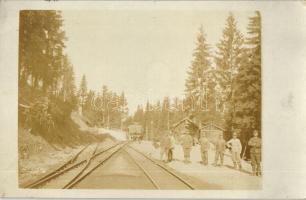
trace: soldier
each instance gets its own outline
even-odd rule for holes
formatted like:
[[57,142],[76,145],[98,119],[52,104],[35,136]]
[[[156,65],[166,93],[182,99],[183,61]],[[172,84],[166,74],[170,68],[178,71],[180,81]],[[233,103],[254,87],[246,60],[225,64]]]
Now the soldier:
[[241,160],[240,156],[242,148],[241,142],[240,141],[237,137],[237,133],[233,133],[233,138],[227,142],[227,145],[231,147],[232,158],[235,170],[236,169],[238,165],[239,169],[242,169],[241,163],[240,158]]
[[186,163],[190,163],[190,155],[191,149],[193,145],[193,139],[191,135],[190,135],[186,132],[184,132],[181,138],[181,144],[183,148],[184,156],[184,162]]
[[160,139],[160,160],[163,161],[163,159],[165,152],[165,142],[164,137],[163,135]]
[[252,175],[256,175],[259,176],[261,175],[261,164],[260,166],[261,160],[261,140],[258,136],[258,131],[254,129],[253,136],[249,141],[248,144],[251,147],[250,152],[251,161],[252,167]]
[[170,134],[169,136],[170,140],[168,141],[170,141],[168,153],[168,162],[171,162],[173,160],[173,156],[174,144],[175,143],[174,139],[173,134]]
[[164,153],[166,155],[166,159],[165,159],[167,162],[168,158],[168,153],[171,143],[170,138],[168,133],[165,133],[163,137],[161,139],[160,155],[160,159],[163,160]]
[[208,163],[208,153],[209,145],[209,141],[206,136],[205,133],[206,132],[201,131],[201,138],[199,139],[199,143],[201,147],[201,154],[202,160],[202,164],[207,165]]
[[[219,166],[223,166],[224,154],[224,153],[226,146],[226,142],[223,137],[223,134],[220,134],[218,139],[215,144],[215,151],[216,149],[215,155],[215,159],[214,166]],[[221,161],[220,165],[218,165],[218,160],[220,157],[220,163]]]

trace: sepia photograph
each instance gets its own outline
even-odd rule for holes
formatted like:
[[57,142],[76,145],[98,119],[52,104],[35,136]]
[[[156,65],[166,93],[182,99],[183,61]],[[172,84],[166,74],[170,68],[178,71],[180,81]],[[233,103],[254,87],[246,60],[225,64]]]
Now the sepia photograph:
[[89,1],[0,1],[0,198],[69,198],[86,199],[91,198],[148,199],[306,199],[306,176],[306,92],[306,1]]
[[30,189],[123,189],[146,190],[261,190],[264,164],[262,160],[262,138],[265,134],[262,130],[261,34],[261,11],[248,11],[158,10],[19,10],[18,81],[18,176],[19,188]]

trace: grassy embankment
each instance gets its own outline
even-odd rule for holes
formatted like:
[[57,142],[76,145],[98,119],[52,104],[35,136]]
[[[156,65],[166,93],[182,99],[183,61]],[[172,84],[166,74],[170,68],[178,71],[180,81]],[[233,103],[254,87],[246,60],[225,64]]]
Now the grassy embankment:
[[74,122],[71,118],[71,114],[75,108],[70,102],[65,102],[58,98],[51,97],[47,98],[38,91],[29,91],[31,88],[23,88],[19,92],[18,122],[18,146],[20,159],[29,156],[45,149],[49,149],[60,150],[68,147],[73,148],[82,145],[102,141],[106,138],[112,137],[108,135],[100,135],[80,129],[79,125]]

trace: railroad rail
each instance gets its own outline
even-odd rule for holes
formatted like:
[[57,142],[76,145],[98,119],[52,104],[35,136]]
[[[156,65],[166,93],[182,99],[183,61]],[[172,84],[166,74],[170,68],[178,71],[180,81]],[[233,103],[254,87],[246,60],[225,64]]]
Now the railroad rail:
[[84,168],[82,168],[82,170],[73,177],[73,179],[68,182],[63,188],[64,189],[65,189],[72,183],[80,177],[82,173],[86,170],[89,165],[91,161],[91,160],[96,153],[97,149],[98,149],[98,145],[96,145],[96,147],[93,152],[86,164]]
[[[107,161],[113,156],[126,145],[129,143],[127,142],[121,142],[117,144],[106,150],[95,155],[91,157],[90,161],[88,162],[88,166],[86,166],[84,170],[83,169],[81,175],[77,177],[79,178],[77,178],[69,183],[70,184],[65,185],[63,189],[71,189],[85,178],[102,165]],[[96,163],[92,168],[87,171],[85,173],[85,171],[91,163],[91,161],[97,157],[98,156],[118,146],[120,147],[116,149],[116,150],[112,152],[104,158]],[[121,143],[121,147],[120,145]]]
[[132,160],[141,170],[142,171],[143,171],[146,176],[150,181],[156,189],[161,189],[154,179],[150,174],[140,163],[136,161],[136,159],[132,156],[125,150],[125,151],[127,154]]
[[[127,147],[129,148],[136,152],[144,157],[152,163],[157,166],[161,169],[168,173],[170,175],[174,177],[179,181],[181,182],[189,188],[189,189],[194,190],[197,188],[191,183],[176,172],[175,172],[171,169],[161,164],[155,160],[151,158],[142,152],[130,146]],[[156,188],[156,189],[160,189],[160,188],[157,184],[152,177],[153,176],[148,175],[147,176]],[[132,158],[137,164],[144,172],[145,173],[147,173],[147,171],[145,172],[143,168],[139,162],[138,162],[133,158]],[[129,153],[128,154],[132,157]]]
[[[116,143],[116,144],[109,147],[97,153],[98,145],[98,143],[96,146],[92,154],[88,159],[88,157],[80,161],[75,163],[75,162],[80,155],[89,145],[85,147],[80,151],[71,159],[58,168],[49,173],[43,177],[25,186],[25,188],[37,189],[38,188],[42,187],[47,183],[74,169],[80,166],[85,164],[85,167],[81,169],[81,172],[78,172],[69,183],[69,184],[73,182],[79,177],[80,177],[82,173],[88,166],[93,158],[95,158],[99,155],[103,154],[105,152],[109,151],[109,150],[114,148],[120,144],[121,143]],[[69,185],[67,184],[63,187],[65,188]]]
[[56,176],[57,176],[65,171],[65,169],[67,169],[70,164],[74,163],[83,151],[88,148],[89,145],[87,145],[78,152],[70,159],[66,162],[54,170],[50,172],[38,179],[33,182],[29,183],[22,187],[26,188],[34,188],[51,179]]
[[[155,190],[166,189],[170,187],[170,189],[189,189],[193,190],[197,188],[190,182],[185,177],[180,175],[179,173],[151,158],[142,152],[130,146],[128,141],[124,142],[119,142],[98,152],[98,144],[95,148],[86,158],[86,159],[75,162],[80,155],[87,147],[86,147],[76,154],[73,158],[57,169],[27,186],[27,188],[54,188],[71,189],[77,186],[80,182],[86,185],[87,183],[82,182],[87,176],[88,178],[87,182],[91,180],[89,175],[102,166],[119,152],[125,152],[130,159],[140,170],[150,182]],[[162,174],[162,176],[158,175]]]
[[[105,169],[101,168],[108,160],[110,163],[110,159],[116,155],[121,152],[125,152],[130,159],[138,168],[144,174],[147,179],[152,185],[152,189],[156,189],[160,190],[169,188],[169,185],[173,189],[190,189],[192,190],[197,189],[189,181],[182,177],[176,172],[164,166],[156,161],[145,155],[141,152],[129,146],[127,141],[113,151],[109,153],[109,154],[99,161],[94,163],[88,164],[90,167],[82,172],[82,176],[80,176],[76,179],[68,184],[63,188],[67,189],[71,189],[75,187],[85,188],[89,186],[90,180],[91,176],[88,176],[98,169],[102,171]],[[151,171],[152,167],[156,169],[160,169],[158,173],[166,175],[163,177],[157,177],[156,171]],[[83,181],[87,176],[87,183],[83,183],[83,186],[79,186],[77,185]],[[146,165],[139,159],[143,157],[140,156],[144,157]],[[122,188],[129,188],[129,185],[127,185]],[[135,151],[133,155],[133,153],[127,150]],[[168,180],[170,179],[172,180],[169,183]],[[168,179],[164,177],[170,178]]]

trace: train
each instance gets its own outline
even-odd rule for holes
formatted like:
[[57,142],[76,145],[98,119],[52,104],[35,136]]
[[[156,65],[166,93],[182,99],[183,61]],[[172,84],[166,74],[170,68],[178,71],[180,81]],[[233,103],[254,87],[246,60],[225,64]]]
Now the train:
[[137,123],[134,123],[128,126],[127,138],[130,140],[141,140],[143,136],[143,127]]

